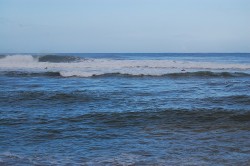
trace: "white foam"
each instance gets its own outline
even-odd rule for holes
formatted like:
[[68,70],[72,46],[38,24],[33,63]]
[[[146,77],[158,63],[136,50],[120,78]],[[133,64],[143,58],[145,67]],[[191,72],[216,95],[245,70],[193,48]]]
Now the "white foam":
[[103,59],[90,59],[72,63],[57,63],[43,62],[39,62],[38,59],[30,55],[12,55],[0,59],[0,70],[5,71],[5,70],[18,71],[26,71],[30,72],[34,71],[39,72],[44,72],[48,71],[55,72],[60,72],[62,76],[67,77],[74,76],[85,77],[89,77],[95,75],[99,75],[107,73],[116,73],[136,75],[159,75],[176,72],[180,72],[181,70],[185,69],[185,71],[201,70],[221,70],[225,71],[230,70],[250,70],[250,64],[233,64],[221,63],[205,62],[183,61],[161,60],[125,60]]
[[13,64],[18,63],[24,64],[37,62],[38,60],[31,55],[9,55],[1,59],[0,60],[1,63]]

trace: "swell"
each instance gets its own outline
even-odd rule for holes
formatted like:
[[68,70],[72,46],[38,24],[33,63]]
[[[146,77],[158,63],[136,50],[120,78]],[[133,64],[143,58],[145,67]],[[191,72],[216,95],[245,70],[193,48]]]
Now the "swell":
[[[98,101],[99,98],[96,97],[94,93],[87,92],[83,91],[71,91],[67,92],[57,91],[49,91],[51,92],[45,91],[17,91],[15,92],[6,92],[6,94],[5,95],[1,95],[0,98],[2,102],[16,102],[33,101],[35,102],[40,100],[46,103],[55,102],[70,102],[68,103],[75,102],[81,102]],[[41,103],[37,103],[38,105]]]
[[[59,103],[63,108],[63,106],[70,107],[80,106],[84,105],[86,110],[90,108],[92,110],[96,110],[100,112],[107,112],[105,111],[115,112],[118,110],[126,113],[126,112],[130,111],[137,112],[144,111],[148,110],[153,112],[157,111],[158,106],[164,107],[174,113],[180,113],[177,111],[181,111],[184,114],[192,114],[196,112],[205,113],[214,113],[222,112],[226,113],[234,111],[234,114],[242,113],[242,110],[250,111],[250,95],[237,95],[219,96],[199,98],[193,97],[178,106],[179,110],[175,110],[176,106],[170,102],[174,102],[176,99],[172,99],[155,101],[154,107],[149,103],[144,103],[144,107],[137,107],[140,102],[136,102],[139,97],[141,101],[148,101],[148,98],[154,99],[155,97],[153,92],[148,94],[148,96],[144,98],[141,96],[137,96],[133,93],[123,92],[123,96],[117,95],[117,92],[104,92],[89,90],[77,90],[71,91],[61,87],[65,90],[50,91],[52,90],[37,90],[23,91],[24,90],[16,91],[10,90],[2,91],[2,94],[0,96],[0,104],[4,106],[7,105],[15,105],[15,107],[26,106],[38,108],[43,107],[50,107],[57,108]],[[134,95],[135,101],[131,102],[131,100],[127,99],[130,95]],[[124,107],[123,103],[130,103],[125,109],[118,109]],[[194,108],[191,109],[187,104],[192,104]],[[186,98],[181,98],[179,99],[185,101]],[[172,108],[174,111],[171,111]]]
[[230,96],[215,97],[211,97],[202,99],[203,101],[212,103],[217,104],[232,104],[230,105],[235,104],[235,105],[237,104],[250,105],[250,96],[248,95],[232,95]]
[[[102,121],[107,124],[126,123],[126,121],[130,121],[136,123],[141,120],[141,123],[145,123],[144,120],[150,120],[155,121],[164,120],[164,123],[169,122],[177,123],[181,124],[181,122],[188,122],[193,123],[202,122],[202,123],[215,121],[220,120],[225,122],[226,120],[233,121],[250,121],[250,110],[230,110],[218,108],[216,109],[207,109],[171,109],[155,111],[151,110],[152,111],[130,112],[121,112],[117,113],[113,112],[93,113],[89,113],[82,115],[70,117],[66,117],[59,120],[71,122],[81,122],[88,119],[93,119],[96,121],[100,122]],[[129,124],[132,125],[134,124]]]
[[156,111],[129,112],[115,113],[91,113],[83,115],[68,117],[61,118],[60,121],[67,123],[86,124],[90,124],[96,126],[103,126],[104,129],[116,128],[126,128],[131,129],[131,127],[138,128],[144,132],[148,133],[153,132],[157,129],[159,131],[173,131],[188,130],[196,132],[206,132],[212,130],[226,130],[230,131],[241,130],[249,131],[250,121],[250,111],[242,110],[211,109],[166,109],[168,110]]
[[136,77],[140,78],[141,77],[148,77],[177,78],[200,77],[200,78],[205,77],[218,78],[223,77],[221,78],[240,77],[250,77],[250,73],[238,72],[217,72],[207,71],[187,72],[180,72],[174,73],[160,74],[162,75],[156,74],[138,74],[122,73],[116,72],[118,73],[109,73],[95,74],[80,72],[68,74],[65,75],[64,72],[56,71],[51,71],[41,72],[37,71],[33,72],[19,71],[1,71],[0,74],[5,76],[12,77],[90,77],[95,78],[116,77],[126,77],[124,78]]
[[[77,114],[67,114],[67,116],[59,116],[56,118],[51,119],[51,118],[43,116],[44,117],[35,116],[32,123],[37,124],[46,124],[48,125],[61,123],[65,124],[79,124],[90,125],[94,127],[102,126],[103,129],[117,128],[136,127],[143,127],[147,126],[153,129],[157,128],[157,130],[166,129],[170,130],[189,129],[199,132],[210,130],[217,130],[221,129],[228,130],[232,130],[236,129],[241,130],[250,130],[250,110],[230,110],[217,108],[213,109],[207,109],[171,109],[154,111],[128,112],[93,112]],[[21,121],[17,121],[17,117],[6,116],[6,117],[3,116],[0,120],[1,125],[9,126],[12,125],[18,125],[22,124],[29,123],[28,119]]]

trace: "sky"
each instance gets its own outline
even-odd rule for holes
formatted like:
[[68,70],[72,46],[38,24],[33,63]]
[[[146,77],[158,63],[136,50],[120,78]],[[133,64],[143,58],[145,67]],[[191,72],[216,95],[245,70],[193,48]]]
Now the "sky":
[[250,52],[250,0],[0,0],[0,53],[64,53],[68,52],[75,53],[135,53],[137,52],[146,53],[197,52]]

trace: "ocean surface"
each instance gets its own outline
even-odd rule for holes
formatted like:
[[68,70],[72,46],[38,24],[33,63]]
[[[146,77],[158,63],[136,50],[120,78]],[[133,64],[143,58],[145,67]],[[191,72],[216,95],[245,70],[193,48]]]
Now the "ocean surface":
[[0,54],[0,166],[53,165],[167,165],[237,165],[246,166],[250,165],[250,54],[142,54],[73,54]]

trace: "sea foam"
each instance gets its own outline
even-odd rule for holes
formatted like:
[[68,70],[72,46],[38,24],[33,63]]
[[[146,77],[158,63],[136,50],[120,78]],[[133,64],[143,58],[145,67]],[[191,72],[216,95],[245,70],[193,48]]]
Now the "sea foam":
[[[103,59],[86,59],[74,58],[78,60],[76,61],[65,62],[65,60],[61,62],[58,59],[62,58],[69,59],[69,57],[62,56],[64,57],[57,56],[57,62],[54,61],[55,57],[53,55],[53,62],[48,61],[44,62],[39,61],[40,56],[24,55],[9,55],[0,59],[0,71],[15,71],[38,72],[59,72],[61,76],[66,77],[76,76],[83,77],[87,77],[106,74],[113,73],[125,74],[134,75],[148,75],[159,76],[171,73],[191,72],[204,71],[218,71],[220,72],[236,70],[237,71],[245,71],[249,72],[250,68],[250,64],[242,64],[220,63],[208,62],[186,61],[162,60],[135,60]],[[51,57],[45,57],[49,59]]]

